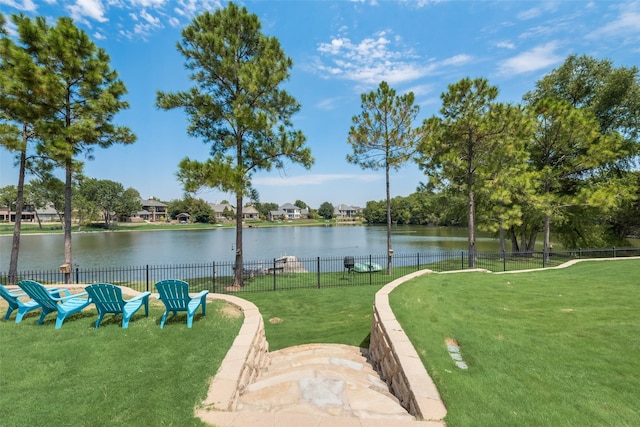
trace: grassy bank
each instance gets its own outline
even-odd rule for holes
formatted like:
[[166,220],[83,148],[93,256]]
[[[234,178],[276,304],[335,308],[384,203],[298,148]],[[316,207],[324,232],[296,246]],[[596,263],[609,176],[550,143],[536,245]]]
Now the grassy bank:
[[[449,411],[446,420],[449,426],[520,426],[559,425],[567,426],[640,425],[640,358],[640,309],[640,260],[621,260],[610,262],[584,262],[566,269],[502,275],[471,273],[426,276],[412,281],[396,289],[390,296],[393,310],[409,336],[438,388]],[[458,368],[447,350],[446,340],[455,340],[468,370]]]
[[[28,314],[20,324],[14,324],[15,314],[7,321],[0,321],[0,368],[0,406],[2,413],[0,424],[7,426],[44,425],[86,426],[93,425],[169,425],[184,426],[205,425],[193,416],[193,408],[206,396],[209,380],[215,373],[239,330],[242,318],[224,315],[222,303],[208,303],[206,317],[197,316],[192,329],[187,329],[185,315],[179,315],[174,319],[170,316],[163,330],[158,324],[164,308],[157,302],[153,302],[148,319],[138,311],[126,330],[120,327],[121,318],[107,314],[99,329],[93,329],[97,316],[95,309],[88,309],[66,320],[61,329],[55,330],[55,315],[49,315],[42,326],[37,325],[39,312]],[[4,316],[6,305],[3,299],[0,308]]]
[[[116,232],[139,231],[182,230],[208,230],[220,228],[235,228],[235,222],[226,222],[218,224],[192,223],[183,224],[175,223],[119,223],[112,225],[111,229],[107,230],[103,223],[96,223],[80,226],[76,225],[72,227],[72,232],[76,233],[81,232]],[[337,226],[364,225],[361,221],[354,222],[348,221],[339,221],[333,220],[328,222],[324,220],[320,219],[318,220],[300,220],[279,222],[263,221],[254,221],[245,223],[243,227],[256,228],[272,227],[311,226]],[[63,234],[62,224],[58,223],[43,223],[41,227],[36,223],[27,222],[21,224],[21,234]],[[13,223],[0,223],[0,235],[12,235],[14,228]]]

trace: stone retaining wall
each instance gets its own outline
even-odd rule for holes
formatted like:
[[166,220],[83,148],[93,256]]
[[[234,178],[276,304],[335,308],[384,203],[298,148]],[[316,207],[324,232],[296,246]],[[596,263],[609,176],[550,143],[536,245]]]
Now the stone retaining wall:
[[414,347],[393,314],[388,299],[389,293],[399,285],[414,278],[432,272],[428,270],[423,270],[408,275],[391,282],[376,293],[373,309],[373,316],[370,341],[369,353],[372,365],[388,385],[392,393],[399,399],[402,406],[412,415],[422,420],[442,421],[446,415],[446,409],[434,384],[427,372]]
[[202,409],[206,411],[234,411],[238,402],[238,398],[245,388],[252,383],[269,364],[268,343],[265,336],[263,319],[257,307],[249,301],[231,295],[215,294],[209,294],[208,300],[221,300],[238,307],[244,313],[244,322],[238,334],[215,376],[211,381],[207,397],[202,403]]

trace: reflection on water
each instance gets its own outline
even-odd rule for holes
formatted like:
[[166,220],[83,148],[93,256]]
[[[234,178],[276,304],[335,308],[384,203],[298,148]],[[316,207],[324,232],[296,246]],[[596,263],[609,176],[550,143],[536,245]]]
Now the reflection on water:
[[[181,230],[173,231],[77,233],[72,236],[74,264],[87,268],[100,267],[202,263],[215,261],[228,262],[233,261],[235,254],[235,229],[219,229],[207,230]],[[243,230],[245,260],[269,260],[285,255],[292,255],[302,258],[312,257],[382,255],[386,253],[386,226],[302,227],[282,227],[248,228]],[[446,251],[467,249],[467,230],[460,228],[437,228],[413,226],[401,226],[392,228],[392,241],[395,254],[433,254]],[[19,270],[56,268],[64,261],[63,234],[45,235],[22,235],[19,262]],[[499,241],[489,234],[478,233],[477,250],[490,252],[499,250]],[[8,269],[12,236],[0,236],[1,270]]]

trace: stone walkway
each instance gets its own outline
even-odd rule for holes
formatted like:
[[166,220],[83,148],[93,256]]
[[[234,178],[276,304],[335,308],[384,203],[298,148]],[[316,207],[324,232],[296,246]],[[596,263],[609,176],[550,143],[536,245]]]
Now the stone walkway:
[[351,346],[331,344],[310,344],[283,349],[270,353],[270,363],[268,369],[241,395],[235,412],[199,411],[198,416],[209,424],[221,427],[268,427],[295,426],[334,427],[381,427],[385,426],[410,427],[443,427],[445,423],[430,421],[418,421],[405,410],[388,390],[387,386],[367,361],[366,350]]

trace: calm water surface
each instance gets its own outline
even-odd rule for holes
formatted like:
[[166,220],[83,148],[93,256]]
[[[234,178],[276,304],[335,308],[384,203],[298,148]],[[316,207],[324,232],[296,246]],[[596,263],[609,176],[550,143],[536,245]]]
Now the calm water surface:
[[[86,268],[110,266],[127,266],[202,263],[214,261],[233,261],[235,253],[235,229],[222,229],[134,232],[112,232],[74,233],[72,239],[74,264]],[[386,226],[298,227],[282,227],[248,228],[243,230],[244,254],[246,260],[269,260],[285,255],[294,255],[300,258],[355,255],[382,255],[386,253]],[[392,243],[396,254],[424,253],[429,254],[453,250],[465,250],[467,246],[467,229],[400,226],[393,228]],[[54,269],[64,262],[63,234],[48,235],[24,235],[21,239],[19,270],[44,269]],[[492,235],[479,233],[477,240],[478,251],[499,251],[498,241]],[[1,271],[7,269],[11,247],[11,236],[0,236]]]

